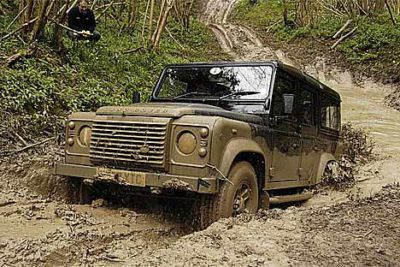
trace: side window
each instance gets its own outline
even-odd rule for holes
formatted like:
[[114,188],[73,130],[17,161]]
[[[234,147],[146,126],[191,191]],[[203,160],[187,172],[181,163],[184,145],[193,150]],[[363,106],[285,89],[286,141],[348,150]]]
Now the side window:
[[282,74],[281,74],[276,77],[275,83],[272,100],[272,114],[276,116],[282,116],[286,115],[284,112],[284,104],[283,95],[286,94],[295,94],[295,84],[293,80],[289,78],[289,76]]
[[321,95],[321,126],[327,128],[333,129],[335,130],[339,130],[339,107],[332,99],[327,96]]
[[314,99],[314,93],[302,87],[300,90],[300,114],[300,118],[299,118],[302,124],[311,125],[315,125],[314,106],[315,106]]

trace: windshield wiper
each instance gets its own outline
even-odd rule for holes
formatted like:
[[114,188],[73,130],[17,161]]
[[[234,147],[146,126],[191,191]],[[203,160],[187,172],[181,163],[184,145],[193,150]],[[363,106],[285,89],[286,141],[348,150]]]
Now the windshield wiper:
[[173,98],[174,100],[188,96],[192,96],[192,95],[196,96],[205,95],[211,95],[209,94],[204,92],[200,92],[194,91],[195,92],[190,92],[180,95],[177,96]]
[[229,94],[223,96],[219,98],[219,101],[224,100],[227,98],[231,97],[232,96],[243,96],[257,94],[261,93],[258,91],[236,91],[238,92],[233,92]]

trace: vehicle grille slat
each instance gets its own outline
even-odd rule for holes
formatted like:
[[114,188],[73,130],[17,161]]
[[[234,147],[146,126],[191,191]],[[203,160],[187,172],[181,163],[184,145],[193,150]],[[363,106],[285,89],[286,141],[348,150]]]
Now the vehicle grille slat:
[[107,160],[108,163],[112,163],[117,162],[116,166],[117,164],[118,166],[118,162],[117,161],[129,162],[138,163],[144,163],[162,165],[163,163],[162,159],[161,161],[142,160],[138,160],[126,158],[113,157],[103,156],[96,155],[96,158],[100,159]]
[[168,126],[168,122],[156,122],[148,120],[152,122],[142,121],[117,121],[95,120],[92,129],[92,134],[90,148],[90,157],[94,165],[119,165],[125,163],[133,164],[140,163],[142,167],[147,164],[154,167],[164,167],[165,163],[166,135]]
[[[93,153],[100,153],[104,151],[106,152],[109,151],[113,151],[124,152],[124,150],[128,150],[131,154],[132,156],[132,150],[134,154],[141,154],[146,155],[142,153],[137,149],[131,150],[133,149],[129,149],[118,147],[104,147],[102,148],[97,148],[92,150]],[[148,153],[146,154],[150,155],[154,154],[161,155],[165,152],[162,150],[155,150],[150,148]],[[122,153],[125,155],[126,155],[126,153]]]
[[[121,140],[127,138],[131,139],[136,140],[134,139],[152,140],[164,140],[165,136],[166,135],[160,137],[156,136],[141,136],[137,135],[125,136],[121,136],[116,134],[112,135],[103,135],[96,132],[97,133],[93,133],[92,136],[97,138],[98,139],[102,139],[106,140],[115,139]],[[106,138],[101,138],[104,136]],[[117,138],[120,137],[122,138]]]
[[[137,134],[143,134],[143,132],[135,130],[129,130],[115,129],[111,129],[97,128],[97,127],[93,129],[96,130],[96,133],[107,134],[112,134],[116,131],[120,132],[118,133],[128,134],[129,136]],[[153,136],[161,136],[165,135],[165,129],[161,129],[160,131],[147,131],[147,134]]]
[[122,158],[135,159],[139,160],[147,158],[150,159],[150,158],[153,159],[161,160],[163,159],[163,155],[159,156],[155,155],[149,155],[151,154],[146,155],[137,153],[138,154],[132,154],[118,153],[110,151],[93,151],[93,154],[96,154],[105,156],[109,156],[113,158]]
[[[125,145],[131,144],[133,145],[138,143],[140,148],[144,142],[144,140],[140,139],[141,140],[136,140],[132,138],[128,139],[120,138],[116,138],[98,137],[96,133],[96,135],[92,135],[92,142],[102,143],[103,145],[107,143],[116,144],[127,144]],[[158,147],[164,144],[165,143],[164,140],[155,141],[151,140],[146,142],[149,146],[153,145]]]

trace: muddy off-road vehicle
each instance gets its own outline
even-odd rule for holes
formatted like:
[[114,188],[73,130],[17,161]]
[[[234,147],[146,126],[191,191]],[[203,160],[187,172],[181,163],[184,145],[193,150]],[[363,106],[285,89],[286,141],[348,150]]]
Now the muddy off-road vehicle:
[[[147,103],[136,103],[130,106],[108,106],[99,108],[96,112],[75,113],[70,116],[66,125],[65,161],[55,163],[55,174],[77,178],[81,181],[94,183],[127,185],[142,194],[175,197],[192,198],[196,204],[194,209],[200,225],[204,227],[221,217],[227,217],[243,212],[255,213],[259,207],[275,203],[303,201],[311,196],[305,189],[320,182],[327,164],[333,162],[339,149],[340,107],[341,100],[339,94],[306,74],[279,62],[272,61],[259,63],[235,62],[170,65],[164,69]],[[135,92],[135,102],[140,102],[140,96]]]

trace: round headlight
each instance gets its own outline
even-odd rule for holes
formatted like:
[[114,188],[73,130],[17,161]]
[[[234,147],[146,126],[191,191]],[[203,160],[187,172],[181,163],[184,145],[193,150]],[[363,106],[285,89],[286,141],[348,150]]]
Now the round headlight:
[[72,121],[71,120],[68,124],[69,129],[73,130],[75,127],[75,123]]
[[80,145],[85,146],[83,147],[88,147],[90,145],[91,135],[91,128],[89,126],[85,126],[81,128],[79,132],[79,141]]
[[186,131],[186,132],[181,133],[178,138],[177,145],[178,148],[180,152],[181,152],[184,154],[192,154],[195,149],[197,145],[197,141],[195,136],[190,132]]

